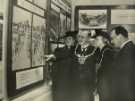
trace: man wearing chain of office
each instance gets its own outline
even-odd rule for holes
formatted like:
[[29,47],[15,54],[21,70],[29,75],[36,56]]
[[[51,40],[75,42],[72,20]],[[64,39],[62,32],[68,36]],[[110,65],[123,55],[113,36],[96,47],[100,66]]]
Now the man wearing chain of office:
[[77,43],[75,50],[75,55],[77,59],[77,65],[74,69],[74,76],[75,74],[74,85],[75,85],[73,90],[74,94],[74,95],[75,100],[73,101],[94,101],[94,96],[93,94],[95,86],[96,74],[96,66],[95,68],[96,64],[97,56],[98,52],[96,47],[95,49],[95,47],[91,45],[90,40],[91,35],[89,31],[85,30],[79,30],[79,32],[77,36],[78,45]]

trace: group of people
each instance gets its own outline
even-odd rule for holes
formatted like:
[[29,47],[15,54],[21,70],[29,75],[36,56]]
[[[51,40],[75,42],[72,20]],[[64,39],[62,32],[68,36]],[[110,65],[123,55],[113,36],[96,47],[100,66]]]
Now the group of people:
[[100,29],[94,29],[95,33],[93,36],[91,32],[86,30],[72,31],[67,32],[64,37],[65,42],[65,46],[61,48],[56,48],[55,52],[54,53],[50,55],[46,55],[47,59],[47,61],[53,61],[52,70],[52,82],[53,100],[56,101],[94,101],[94,94],[96,91],[99,95],[99,100],[102,101],[135,101],[135,66],[135,47],[134,43],[130,40],[128,38],[128,31],[122,26],[118,26],[114,28],[108,33]]

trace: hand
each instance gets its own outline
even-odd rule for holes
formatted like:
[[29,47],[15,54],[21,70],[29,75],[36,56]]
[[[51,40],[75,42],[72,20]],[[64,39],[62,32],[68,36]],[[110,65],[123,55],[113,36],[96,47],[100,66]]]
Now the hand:
[[48,61],[52,59],[55,59],[55,56],[52,54],[48,55],[44,55],[46,61]]

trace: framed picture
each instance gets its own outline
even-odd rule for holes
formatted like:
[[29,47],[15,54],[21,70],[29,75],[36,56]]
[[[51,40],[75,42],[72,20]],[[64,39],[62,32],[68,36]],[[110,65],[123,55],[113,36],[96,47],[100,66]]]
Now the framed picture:
[[46,21],[45,19],[40,17],[36,15],[33,15],[33,19],[32,32],[32,67],[37,66],[44,65],[44,56],[43,58],[44,54],[45,40],[46,34],[45,36],[46,32],[45,34],[46,30]]
[[[30,10],[24,8],[13,3],[13,0],[12,0],[8,3],[10,4],[8,24],[8,32],[7,39],[8,37],[7,44],[7,88],[8,96],[9,98],[18,96],[19,95],[25,91],[44,82],[44,70],[43,68],[45,67],[43,58],[45,50],[45,46],[46,40],[45,41],[46,35],[45,37],[46,29],[46,18],[39,15],[30,11]],[[36,47],[36,42],[39,45],[37,46]],[[24,1],[26,0],[22,0]]]
[[78,14],[79,18],[79,29],[95,29],[99,28],[102,29],[106,29],[107,27],[107,10],[79,10],[79,16]]
[[109,16],[110,12],[109,14],[109,10],[108,6],[98,6],[94,5],[96,6],[76,6],[75,11],[75,19],[74,17],[75,22],[74,24],[75,30],[84,29],[108,29],[109,24],[110,24],[109,20],[110,20]]
[[60,36],[61,37],[65,35],[67,23],[66,18],[66,14],[62,13],[60,13],[60,29],[61,29],[59,37]]
[[71,18],[67,17],[67,26],[66,24],[67,28],[67,31],[70,31],[71,29]]
[[[13,14],[12,31],[12,70],[18,70],[28,68],[32,67],[31,66],[31,26],[32,18],[32,14],[26,11],[25,10],[14,6],[13,11],[14,11]],[[24,16],[26,17],[23,17]]]
[[50,14],[50,41],[58,41],[60,29],[59,28],[59,21],[60,17],[59,19],[59,13],[51,9]]

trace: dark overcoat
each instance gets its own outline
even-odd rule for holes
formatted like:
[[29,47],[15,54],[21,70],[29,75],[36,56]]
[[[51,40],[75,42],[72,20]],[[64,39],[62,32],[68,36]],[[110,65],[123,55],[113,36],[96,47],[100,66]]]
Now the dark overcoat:
[[113,91],[112,98],[113,96],[113,101],[135,101],[135,88],[134,90],[135,86],[135,75],[134,77],[135,69],[135,46],[131,40],[130,42],[126,43],[120,50],[117,55],[114,62],[113,71],[113,78],[112,76],[113,83],[112,81],[113,87],[112,85],[113,90],[112,93]]
[[54,53],[55,57],[56,57],[56,61],[54,62],[52,74],[52,79],[53,83],[52,87],[53,95],[53,100],[56,101],[71,101],[72,97],[70,96],[72,96],[71,92],[72,86],[71,88],[72,82],[72,68],[74,67],[75,61],[74,51],[74,47],[73,47],[70,49],[69,50],[66,46],[62,48],[57,48]]

